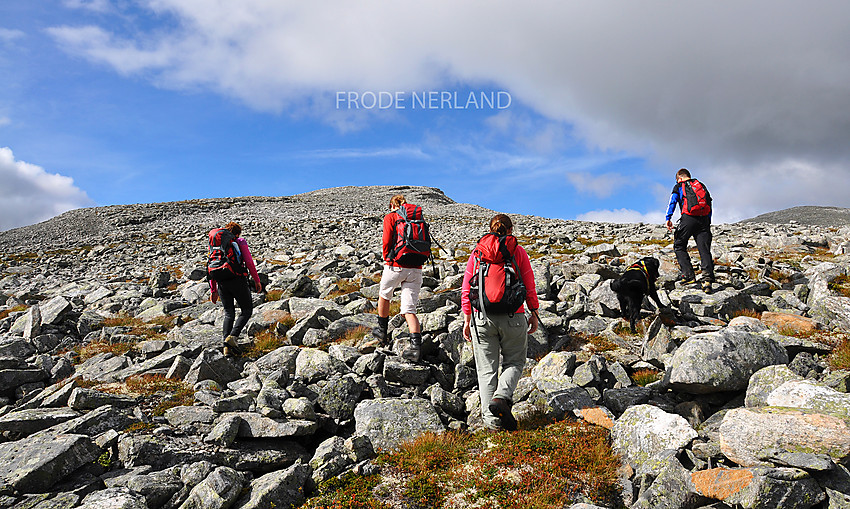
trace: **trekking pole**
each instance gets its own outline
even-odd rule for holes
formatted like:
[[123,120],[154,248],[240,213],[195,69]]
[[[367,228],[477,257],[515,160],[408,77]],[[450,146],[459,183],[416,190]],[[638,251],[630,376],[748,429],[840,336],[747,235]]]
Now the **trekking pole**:
[[[436,269],[434,262],[434,258],[433,254],[430,256],[432,268],[432,272],[434,277],[439,280],[439,275]],[[440,250],[444,251],[448,253],[432,234],[430,235],[433,242],[437,245],[438,249],[438,255]]]

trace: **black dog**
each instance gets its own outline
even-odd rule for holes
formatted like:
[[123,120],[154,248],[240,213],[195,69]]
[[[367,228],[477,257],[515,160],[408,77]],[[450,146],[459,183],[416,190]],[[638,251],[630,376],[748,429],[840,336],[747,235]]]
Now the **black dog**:
[[623,318],[629,320],[631,333],[635,333],[635,322],[640,318],[640,312],[644,297],[648,294],[658,305],[659,309],[664,308],[657,294],[655,283],[659,276],[660,261],[652,257],[645,257],[631,265],[621,277],[611,283],[611,288],[617,294]]

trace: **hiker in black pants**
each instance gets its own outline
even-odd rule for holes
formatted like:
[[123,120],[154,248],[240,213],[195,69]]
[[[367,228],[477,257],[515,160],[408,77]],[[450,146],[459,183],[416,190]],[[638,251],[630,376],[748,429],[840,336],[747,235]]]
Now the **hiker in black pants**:
[[[256,267],[245,239],[241,237],[241,226],[234,222],[230,222],[223,228],[229,231],[234,239],[231,245],[225,246],[225,250],[231,257],[235,256],[236,260],[231,260],[234,271],[228,270],[212,271],[209,280],[211,295],[211,300],[214,304],[220,296],[224,309],[223,335],[224,339],[224,352],[226,356],[238,355],[242,352],[237,340],[253,311],[253,300],[246,275],[250,275],[254,288],[258,292],[262,291],[262,287]],[[210,246],[214,244],[213,240],[217,229],[210,231]],[[236,317],[234,301],[240,307],[240,315]]]
[[681,216],[675,229],[673,247],[681,272],[679,279],[683,284],[695,283],[695,276],[687,248],[688,241],[692,236],[695,240],[700,257],[702,275],[701,278],[703,291],[711,291],[711,284],[714,280],[714,263],[710,248],[712,238],[711,227],[711,197],[706,187],[699,181],[691,177],[690,172],[683,167],[676,174],[677,183],[673,188],[666,216],[666,225],[669,230],[673,230],[673,224],[671,219],[677,204],[680,206]]

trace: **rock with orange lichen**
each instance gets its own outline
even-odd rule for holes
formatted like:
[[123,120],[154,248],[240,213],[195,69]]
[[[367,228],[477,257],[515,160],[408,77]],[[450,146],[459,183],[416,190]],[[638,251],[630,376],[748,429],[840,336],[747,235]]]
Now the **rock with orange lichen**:
[[691,473],[691,480],[697,492],[705,497],[722,501],[727,504],[746,508],[805,509],[812,507],[825,499],[825,493],[811,476],[803,470],[788,468],[753,467],[736,469],[717,468]]
[[738,408],[730,410],[726,413],[720,426],[720,443],[722,453],[733,462],[743,466],[753,466],[765,463],[762,458],[770,455],[773,450],[777,449],[788,452],[803,452],[817,454],[827,454],[837,462],[843,462],[850,459],[850,421],[834,416],[807,410],[778,407],[762,407],[758,408]]

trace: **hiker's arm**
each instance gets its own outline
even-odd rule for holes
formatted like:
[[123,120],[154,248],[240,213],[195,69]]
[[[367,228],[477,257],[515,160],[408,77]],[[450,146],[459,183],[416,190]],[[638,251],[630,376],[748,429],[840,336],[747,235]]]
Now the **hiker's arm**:
[[389,260],[390,250],[392,247],[393,227],[393,223],[390,214],[386,214],[383,221],[382,244],[382,260]]
[[680,199],[678,187],[674,187],[673,192],[672,191],[665,218],[666,224],[668,229],[672,229],[673,224],[672,221],[672,217],[675,211],[676,206]]
[[461,306],[462,311],[467,318],[471,316],[472,312],[472,309],[469,297],[471,283],[474,267],[474,256],[471,254],[468,259],[466,266],[462,283]]
[[529,309],[537,309],[539,305],[533,271],[531,267],[530,260],[527,253],[522,246],[517,246],[515,257],[519,268],[522,281],[526,289],[526,301]]
[[532,334],[537,331],[539,324],[538,312],[535,308],[531,313],[531,314],[528,320],[529,326],[528,330],[528,334]]
[[242,252],[243,259],[254,282],[255,288],[257,292],[261,292],[262,287],[256,267],[246,241],[240,238],[241,242],[238,243]]
[[471,339],[471,322],[472,314],[465,314],[464,317],[463,334],[463,338],[468,341]]

